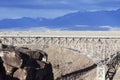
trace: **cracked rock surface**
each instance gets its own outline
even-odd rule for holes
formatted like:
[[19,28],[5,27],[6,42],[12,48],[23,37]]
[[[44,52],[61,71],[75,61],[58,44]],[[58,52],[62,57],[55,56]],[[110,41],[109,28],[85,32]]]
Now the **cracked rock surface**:
[[46,57],[47,59],[47,54],[41,50],[32,50],[26,47],[19,47],[8,45],[2,44],[0,47],[0,80],[51,80],[55,79],[53,77],[52,67],[51,63],[46,61],[42,61],[43,57]]

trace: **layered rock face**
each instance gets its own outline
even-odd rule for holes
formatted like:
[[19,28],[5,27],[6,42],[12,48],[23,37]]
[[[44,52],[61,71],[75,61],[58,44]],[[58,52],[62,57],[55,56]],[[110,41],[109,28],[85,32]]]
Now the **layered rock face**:
[[53,77],[52,67],[50,62],[44,61],[43,60],[44,57],[44,60],[47,60],[47,54],[44,52],[40,50],[32,50],[28,48],[24,47],[20,47],[12,46],[8,45],[0,44],[0,80],[51,80],[55,79]]

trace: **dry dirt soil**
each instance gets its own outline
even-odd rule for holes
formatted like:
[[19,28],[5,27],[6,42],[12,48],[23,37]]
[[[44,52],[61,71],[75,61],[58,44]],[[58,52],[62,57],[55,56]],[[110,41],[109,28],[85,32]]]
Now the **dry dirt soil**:
[[[55,79],[62,76],[63,75],[64,75],[80,70],[90,66],[94,64],[94,62],[85,56],[77,52],[67,49],[57,46],[50,46],[46,45],[46,46],[39,45],[35,44],[37,45],[23,45],[32,49],[40,49],[47,53],[48,55],[48,61],[51,62],[53,69],[54,77]],[[84,80],[88,80],[86,79],[88,78],[85,79],[85,77],[89,77],[87,76],[90,74],[86,74],[84,77],[83,75],[84,79]],[[96,73],[96,70],[93,70],[92,73]],[[88,79],[89,80],[90,80],[90,78]],[[79,78],[78,80],[80,80]],[[93,80],[92,78],[91,80]],[[91,72],[90,73],[91,75]]]

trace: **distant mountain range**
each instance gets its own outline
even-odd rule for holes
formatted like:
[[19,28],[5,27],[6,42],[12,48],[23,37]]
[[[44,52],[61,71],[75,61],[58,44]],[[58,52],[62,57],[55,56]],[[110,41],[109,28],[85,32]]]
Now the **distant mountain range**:
[[56,29],[58,28],[64,30],[107,30],[107,28],[102,28],[98,26],[111,26],[115,27],[113,26],[119,27],[120,25],[120,9],[117,10],[111,11],[100,11],[88,12],[90,11],[86,12],[79,12],[81,11],[73,13],[72,13],[62,16],[58,17],[54,19],[38,18],[33,18],[25,17],[18,19],[6,19],[0,20],[0,29],[10,29],[12,28],[27,29],[35,27],[37,28],[42,27],[44,27],[52,29],[56,28]]

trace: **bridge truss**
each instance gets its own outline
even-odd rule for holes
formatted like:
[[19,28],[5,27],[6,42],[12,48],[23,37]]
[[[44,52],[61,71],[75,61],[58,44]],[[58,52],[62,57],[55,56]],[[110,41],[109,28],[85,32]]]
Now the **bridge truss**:
[[13,45],[17,46],[18,45],[37,45],[35,44],[43,46],[44,48],[48,45],[55,45],[61,47],[67,48],[67,49],[75,51],[84,55],[91,59],[91,60],[95,62],[96,65],[97,63],[97,80],[112,80],[113,76],[115,73],[118,67],[119,62],[120,60],[119,56],[120,46],[120,37],[48,37],[34,36],[36,37],[32,36],[0,36],[0,40],[1,40],[3,44]]

